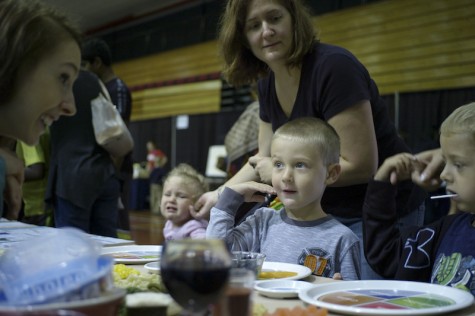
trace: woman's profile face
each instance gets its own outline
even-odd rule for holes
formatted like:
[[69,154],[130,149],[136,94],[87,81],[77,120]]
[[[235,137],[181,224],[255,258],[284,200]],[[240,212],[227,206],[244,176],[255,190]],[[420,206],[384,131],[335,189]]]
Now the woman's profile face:
[[272,63],[284,63],[290,49],[291,49],[293,40],[292,34],[292,18],[286,8],[276,1],[266,0],[253,0],[249,5],[247,13],[244,31],[251,50],[256,57],[267,64],[272,68]]
[[80,49],[77,43],[72,39],[63,42],[50,54],[39,60],[35,67],[24,71],[24,76],[19,79],[13,98],[6,104],[2,106],[2,131],[9,136],[20,140],[28,144],[33,145],[37,143],[40,135],[55,121],[59,119],[61,115],[74,115],[76,110],[72,87],[79,73],[81,58]]

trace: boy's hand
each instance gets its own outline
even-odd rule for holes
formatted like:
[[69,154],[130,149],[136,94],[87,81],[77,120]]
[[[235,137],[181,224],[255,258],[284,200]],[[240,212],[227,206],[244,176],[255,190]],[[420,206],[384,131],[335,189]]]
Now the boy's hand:
[[334,274],[333,277],[334,280],[343,280],[343,279],[340,273],[339,274],[338,272]]
[[412,175],[412,181],[423,188],[428,191],[432,191],[440,187],[441,182],[440,175],[445,165],[442,155],[441,149],[439,147],[438,149],[430,150],[422,152],[416,155],[417,159],[421,164],[420,167],[415,170]]
[[390,182],[394,185],[403,180],[411,179],[411,175],[413,171],[420,168],[419,166],[420,164],[417,160],[412,154],[406,153],[401,153],[388,158],[384,162],[378,170],[373,180]]
[[240,194],[244,197],[245,202],[264,202],[266,194],[276,194],[276,193],[272,186],[265,184],[252,181],[247,182],[236,184],[229,186],[229,188]]

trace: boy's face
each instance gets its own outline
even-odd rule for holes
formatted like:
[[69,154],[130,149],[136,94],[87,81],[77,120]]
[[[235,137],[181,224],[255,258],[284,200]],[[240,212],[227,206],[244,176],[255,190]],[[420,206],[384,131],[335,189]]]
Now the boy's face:
[[475,213],[475,144],[473,138],[469,133],[463,134],[441,135],[440,140],[442,152],[446,164],[440,178],[445,181],[447,185],[447,190],[459,195],[451,199],[456,202],[457,209],[464,211]]
[[288,139],[279,137],[272,141],[271,154],[273,165],[272,180],[272,184],[279,198],[288,210],[296,210],[301,211],[306,210],[311,211],[316,208],[320,208],[320,201],[326,186],[327,172],[327,167],[323,165],[322,160],[315,146],[311,144]]
[[190,185],[180,177],[172,176],[165,181],[160,206],[162,215],[168,220],[169,220],[179,227],[191,219],[191,216],[189,208],[194,202],[194,196],[193,191]]

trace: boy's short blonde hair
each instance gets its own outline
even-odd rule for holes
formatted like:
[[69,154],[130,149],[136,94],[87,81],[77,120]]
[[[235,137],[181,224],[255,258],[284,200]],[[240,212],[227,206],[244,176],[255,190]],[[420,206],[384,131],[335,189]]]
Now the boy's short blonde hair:
[[470,134],[475,142],[475,102],[473,102],[468,104],[461,106],[456,109],[445,119],[440,128],[440,135],[448,136],[452,134],[457,134],[466,133]]
[[315,145],[321,156],[324,164],[328,166],[329,164],[339,163],[340,149],[340,140],[338,135],[334,128],[326,122],[320,119],[312,117],[305,117],[303,118],[299,118],[288,122],[277,129],[273,136],[272,141],[280,137],[305,143]]
[[170,177],[174,177],[173,176],[182,178],[185,182],[193,187],[195,191],[197,197],[201,195],[209,190],[209,186],[204,176],[197,171],[191,166],[185,163],[181,163],[169,172],[164,180],[164,184]]

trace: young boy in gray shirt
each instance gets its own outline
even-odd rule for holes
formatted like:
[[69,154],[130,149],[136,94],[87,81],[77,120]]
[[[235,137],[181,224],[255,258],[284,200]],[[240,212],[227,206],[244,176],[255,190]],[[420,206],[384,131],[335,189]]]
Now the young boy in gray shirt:
[[[232,185],[224,188],[216,205],[212,209],[206,238],[219,238],[224,240],[232,251],[249,251],[265,253],[266,261],[283,262],[304,265],[310,268],[315,275],[353,280],[360,278],[359,240],[350,229],[325,213],[321,206],[321,199],[326,186],[336,182],[342,168],[339,164],[340,144],[338,135],[330,125],[317,118],[307,117],[293,120],[278,128],[272,137],[271,154],[273,167],[272,176],[272,186],[251,181]],[[276,194],[285,207],[278,211],[271,208],[263,207],[258,209],[242,223],[235,227],[235,215],[240,205],[245,201],[263,201],[263,194]]]

